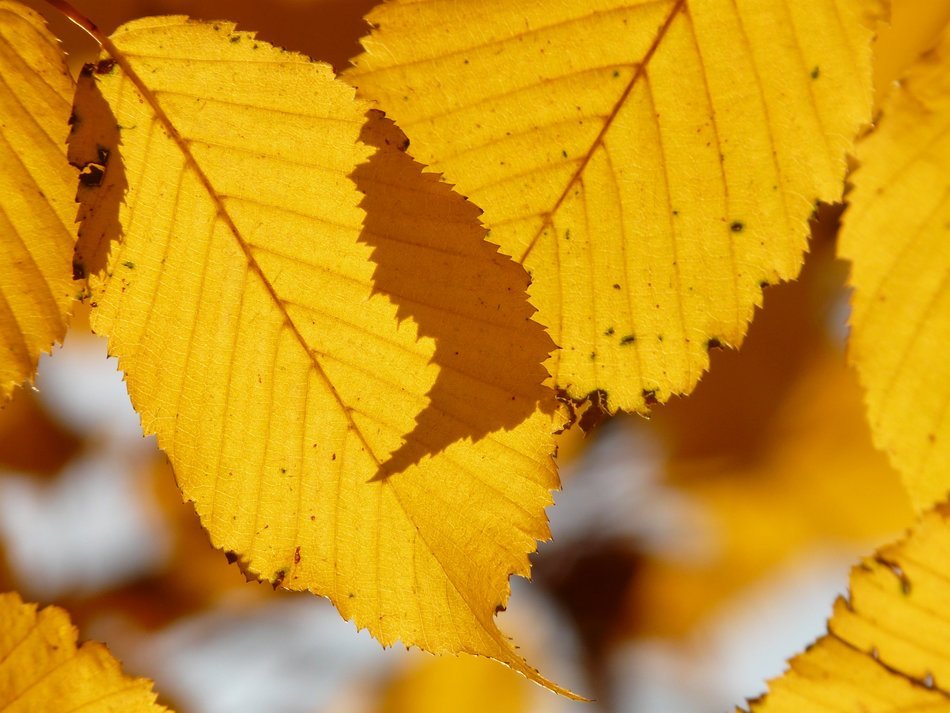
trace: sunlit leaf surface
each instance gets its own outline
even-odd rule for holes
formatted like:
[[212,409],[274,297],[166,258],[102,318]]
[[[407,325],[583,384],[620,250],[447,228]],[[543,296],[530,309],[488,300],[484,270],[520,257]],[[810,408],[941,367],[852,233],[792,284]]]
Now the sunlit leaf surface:
[[865,388],[870,422],[877,444],[887,452],[905,480],[913,500],[922,509],[944,499],[950,490],[950,358],[946,355],[950,339],[950,35],[946,35],[941,45],[915,65],[882,105],[882,117],[875,132],[859,145],[860,166],[853,179],[855,185],[845,217],[838,254],[850,261],[853,292],[849,354]]
[[32,379],[40,354],[64,337],[69,309],[77,289],[72,285],[70,264],[76,237],[74,228],[76,172],[66,163],[66,139],[73,82],[66,68],[63,52],[39,15],[17,3],[2,1],[0,5],[0,164],[0,288],[0,402],[6,399],[17,385]]
[[871,117],[870,30],[879,7],[878,0],[818,0],[814,2],[711,0],[611,0],[540,3],[533,0],[396,0],[379,5],[367,18],[376,26],[348,75],[363,96],[377,101],[411,137],[413,155],[440,172],[483,209],[492,240],[526,267],[533,279],[530,295],[559,350],[548,363],[556,384],[577,399],[602,391],[609,409],[645,410],[653,401],[690,391],[708,365],[708,347],[740,344],[763,285],[797,275],[808,235],[807,220],[818,201],[838,201],[853,135]]
[[[105,275],[93,278],[93,328],[108,335],[147,433],[154,432],[216,545],[233,552],[247,570],[284,587],[327,595],[343,614],[388,645],[398,640],[435,652],[468,652],[491,656],[544,683],[498,630],[493,615],[508,600],[508,575],[529,572],[528,554],[548,532],[543,510],[557,485],[551,431],[561,422],[552,393],[539,387],[550,340],[529,319],[524,274],[514,265],[506,270],[478,227],[477,211],[377,135],[360,140],[367,107],[326,66],[274,47],[226,23],[206,24],[168,16],[129,23],[104,44],[109,55],[90,69],[121,130],[108,170],[123,170],[129,190],[120,204],[103,194],[100,209],[116,209],[122,238],[113,245]],[[535,364],[519,380],[493,381],[502,369],[455,352],[473,350],[501,364]],[[411,177],[398,200],[374,198],[373,189]],[[399,242],[395,263],[380,259]],[[79,118],[94,94],[76,103]]]
[[151,682],[145,679],[133,679],[123,674],[118,663],[101,643],[89,642],[77,647],[77,634],[66,612],[56,607],[49,607],[37,612],[37,605],[24,603],[16,593],[0,594],[0,711],[7,713],[29,713],[43,711],[94,711],[98,713],[159,713],[168,709],[157,704]]

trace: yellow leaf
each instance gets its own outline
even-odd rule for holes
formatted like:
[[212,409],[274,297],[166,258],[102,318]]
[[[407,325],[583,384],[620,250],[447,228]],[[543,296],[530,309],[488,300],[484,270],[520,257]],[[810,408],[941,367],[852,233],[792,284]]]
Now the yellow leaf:
[[517,677],[511,672],[482,660],[460,656],[451,658],[427,659],[391,681],[381,696],[378,713],[442,713],[449,710],[455,713],[527,713],[530,709],[530,693],[524,680]]
[[879,30],[874,48],[873,73],[875,88],[875,102],[878,106],[886,97],[893,83],[898,81],[923,52],[932,49],[939,41],[944,27],[950,23],[950,0],[892,0],[889,20]]
[[691,390],[707,366],[709,345],[739,345],[765,284],[797,275],[815,202],[839,200],[852,137],[868,118],[871,99],[869,32],[879,0],[820,0],[803,4],[784,0],[612,0],[541,3],[530,0],[396,0],[378,6],[367,19],[377,25],[348,76],[363,96],[376,100],[412,138],[414,156],[440,172],[483,209],[492,239],[532,273],[531,299],[560,349],[548,364],[556,384],[578,400],[603,390],[608,408],[645,410],[650,402]]
[[0,348],[0,402],[8,398],[16,386],[33,378],[40,354],[62,339],[75,290],[70,278],[70,263],[75,236],[75,172],[67,165],[65,140],[73,87],[61,49],[39,15],[17,3],[0,1],[0,161],[4,167],[0,175]]
[[[471,652],[495,658],[558,691],[523,661],[497,627],[493,615],[508,599],[510,574],[528,575],[528,554],[548,532],[543,511],[559,481],[550,456],[553,430],[562,420],[551,392],[529,383],[490,382],[506,362],[540,364],[551,347],[540,328],[529,329],[530,308],[509,308],[512,300],[526,302],[526,276],[499,269],[496,250],[478,246],[485,231],[469,229],[476,215],[465,201],[418,171],[416,189],[392,188],[406,171],[403,159],[371,157],[373,150],[359,140],[367,107],[326,66],[266,44],[226,23],[206,24],[170,17],[135,21],[102,41],[111,58],[99,62],[94,75],[121,129],[120,164],[130,186],[117,218],[124,235],[112,248],[105,277],[94,277],[94,330],[108,335],[146,432],[156,432],[181,484],[217,546],[233,551],[249,571],[290,589],[307,589],[329,597],[341,612],[388,645],[397,640],[435,652]],[[400,196],[398,201],[365,196],[365,202],[389,213],[364,219],[360,193],[350,176],[362,164],[356,180]],[[499,402],[501,392],[510,404],[488,419],[469,420],[473,409]],[[486,374],[464,372],[480,360],[445,352],[445,344],[482,355]],[[397,261],[374,272],[370,246],[379,253],[396,253]],[[380,294],[386,283],[408,286],[402,294]],[[441,408],[441,418],[426,419],[430,408]]]
[[859,711],[870,713],[900,711],[949,711],[950,707],[950,627],[946,618],[946,603],[950,597],[950,582],[943,572],[950,552],[950,506],[942,505],[927,513],[905,540],[883,548],[852,571],[849,599],[838,599],[828,625],[829,633],[805,652],[791,660],[789,673],[770,684],[770,694],[750,707],[753,713],[777,713],[781,711]]
[[950,365],[945,349],[950,342],[950,112],[950,33],[937,49],[917,64],[882,106],[883,117],[876,131],[859,145],[860,166],[853,178],[855,186],[844,220],[838,254],[851,262],[852,308],[849,354],[866,392],[869,417],[877,445],[887,451],[903,478],[916,505],[922,509],[944,499],[950,490]]
[[156,713],[169,710],[157,704],[150,680],[140,678],[132,679],[122,673],[119,663],[102,644],[88,641],[77,648],[77,633],[64,610],[54,607],[48,607],[38,612],[35,604],[24,604],[17,593],[0,594],[0,709],[6,713],[89,710],[98,713]]

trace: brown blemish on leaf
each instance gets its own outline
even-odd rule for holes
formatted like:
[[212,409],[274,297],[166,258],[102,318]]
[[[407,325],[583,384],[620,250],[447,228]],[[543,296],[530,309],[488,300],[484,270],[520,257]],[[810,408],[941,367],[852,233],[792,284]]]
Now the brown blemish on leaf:
[[887,559],[883,555],[877,554],[874,559],[878,564],[890,570],[899,581],[902,594],[907,595],[911,594],[912,586],[910,581],[903,569],[898,563]]
[[73,259],[73,276],[77,281],[102,271],[106,264],[111,241],[120,237],[119,209],[127,189],[127,185],[121,153],[119,148],[120,140],[118,125],[110,107],[101,94],[94,74],[111,73],[114,62],[104,60],[96,65],[85,65],[77,83],[72,114],[67,156],[69,163],[80,170],[76,201],[80,204],[77,219],[80,223]]

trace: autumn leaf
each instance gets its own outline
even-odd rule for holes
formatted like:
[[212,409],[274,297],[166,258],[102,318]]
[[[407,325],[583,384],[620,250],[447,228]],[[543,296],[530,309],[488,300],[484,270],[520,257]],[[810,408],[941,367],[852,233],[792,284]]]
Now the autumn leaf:
[[98,713],[156,713],[169,710],[157,704],[150,680],[139,678],[133,679],[123,675],[119,664],[103,645],[95,642],[87,642],[77,647],[77,633],[64,610],[50,606],[38,612],[35,604],[24,604],[17,593],[0,594],[0,710],[11,713],[35,711],[63,711],[94,710]]
[[770,683],[770,693],[750,706],[752,712],[861,710],[869,713],[899,711],[949,711],[950,652],[947,648],[950,632],[945,614],[950,584],[943,570],[950,548],[950,506],[941,505],[926,514],[911,533],[900,542],[883,548],[852,570],[849,598],[838,600],[828,624],[829,633],[802,654],[790,660],[790,669],[783,677]]
[[348,76],[363,96],[377,101],[411,137],[414,156],[439,171],[484,210],[492,240],[526,267],[533,278],[531,297],[559,350],[548,364],[556,384],[577,400],[603,391],[608,409],[645,410],[651,402],[691,390],[708,365],[708,346],[740,344],[764,284],[796,276],[808,235],[807,221],[818,201],[838,201],[853,135],[868,119],[871,100],[869,29],[880,8],[878,0],[823,0],[811,3],[669,0],[539,3],[528,0],[395,0],[378,6],[367,18],[375,27]]
[[46,352],[65,335],[68,314],[76,291],[70,280],[70,264],[75,236],[75,174],[65,161],[67,125],[73,86],[61,48],[39,15],[17,3],[0,1],[0,159],[5,167],[0,177],[0,322],[0,402],[6,400],[17,385],[32,379],[41,353]]
[[[398,640],[434,652],[468,652],[493,657],[557,691],[521,659],[493,621],[509,594],[508,576],[529,573],[528,553],[549,533],[543,511],[559,481],[550,457],[553,431],[562,421],[550,391],[539,393],[529,380],[514,394],[510,384],[481,383],[470,359],[439,352],[444,343],[479,351],[476,337],[466,339],[459,326],[480,319],[480,337],[489,343],[513,339],[511,351],[523,365],[526,351],[540,363],[551,344],[540,330],[527,328],[528,308],[506,310],[511,300],[525,300],[525,276],[493,274],[488,295],[511,294],[490,307],[507,315],[490,319],[483,308],[454,312],[465,290],[452,290],[438,277],[448,261],[458,281],[498,270],[497,252],[471,246],[483,233],[465,228],[478,212],[398,157],[373,159],[373,149],[359,140],[367,107],[323,65],[271,46],[226,23],[207,24],[171,17],[133,21],[102,41],[107,54],[94,69],[98,85],[122,131],[118,155],[129,186],[123,203],[115,205],[123,236],[112,248],[105,276],[93,276],[94,331],[108,335],[147,433],[155,433],[216,546],[232,551],[249,572],[289,589],[307,589],[329,597],[344,615],[388,645]],[[471,391],[504,388],[518,418],[486,434],[486,421],[466,422],[467,393],[477,406],[485,397]],[[381,294],[382,263],[375,272],[370,252],[391,251],[404,242],[396,267],[408,289],[401,294]],[[356,178],[368,190],[417,174],[417,184],[399,188],[400,205],[360,194],[350,176],[361,166]],[[432,405],[443,408],[442,420],[416,421]],[[365,221],[361,203],[392,212]],[[428,212],[451,222],[437,229],[423,218]],[[402,473],[381,468],[396,453]],[[75,108],[81,120],[85,98]]]
[[950,34],[946,34],[940,46],[917,63],[882,105],[883,116],[876,130],[859,145],[860,166],[853,176],[854,188],[844,220],[838,253],[851,262],[852,308],[849,354],[866,392],[868,413],[876,443],[890,455],[893,463],[902,474],[915,504],[922,509],[944,499],[950,489],[950,365],[945,348],[950,341],[950,179]]

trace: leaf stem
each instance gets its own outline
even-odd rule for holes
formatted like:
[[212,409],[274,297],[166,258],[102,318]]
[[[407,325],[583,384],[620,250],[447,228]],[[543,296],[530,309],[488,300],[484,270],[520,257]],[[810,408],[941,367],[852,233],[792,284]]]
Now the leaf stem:
[[47,3],[61,13],[68,19],[84,31],[91,37],[101,46],[105,44],[106,37],[93,21],[84,15],[67,0],[46,0]]

